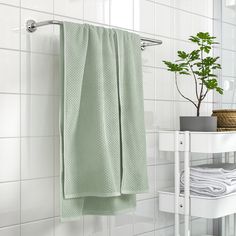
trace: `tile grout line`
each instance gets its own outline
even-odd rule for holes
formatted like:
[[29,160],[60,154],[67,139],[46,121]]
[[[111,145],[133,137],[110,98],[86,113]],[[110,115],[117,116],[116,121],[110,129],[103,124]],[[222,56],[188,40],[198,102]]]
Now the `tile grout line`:
[[22,140],[21,136],[22,132],[21,127],[21,115],[22,111],[21,102],[21,98],[22,82],[21,73],[22,67],[21,69],[22,64],[21,57],[22,52],[21,51],[21,15],[21,4],[22,4],[21,0],[19,0],[20,7],[19,10],[20,14],[19,15],[19,50],[20,48],[19,57],[19,72],[20,88],[19,103],[20,111],[19,118],[19,122],[20,128],[19,126],[20,132],[20,136],[19,140],[20,150],[19,157],[20,155],[20,162],[19,171],[20,177],[19,175],[20,180],[19,185],[20,183],[20,200],[19,198],[20,204],[20,236],[22,235],[22,181],[21,183],[22,171],[21,167],[22,165]]

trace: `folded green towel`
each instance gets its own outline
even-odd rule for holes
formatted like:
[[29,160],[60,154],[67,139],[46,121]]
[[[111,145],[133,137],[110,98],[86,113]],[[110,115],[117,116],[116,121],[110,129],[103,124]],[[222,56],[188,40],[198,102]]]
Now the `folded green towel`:
[[146,192],[148,188],[147,178],[144,121],[143,94],[141,62],[140,39],[138,35],[119,30],[109,29],[83,24],[84,25],[64,22],[61,32],[62,66],[63,72],[60,128],[61,142],[61,220],[76,219],[82,215],[93,214],[105,215],[128,211],[134,208],[136,204],[136,194]]

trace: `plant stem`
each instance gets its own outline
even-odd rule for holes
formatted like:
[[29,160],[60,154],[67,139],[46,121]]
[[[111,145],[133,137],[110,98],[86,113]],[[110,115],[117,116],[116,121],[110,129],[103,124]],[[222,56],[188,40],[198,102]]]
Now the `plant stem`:
[[[203,41],[200,48],[201,52],[201,57],[202,71],[204,69],[203,62],[202,63],[203,59],[203,51],[202,46],[203,48]],[[203,90],[203,82],[202,80],[201,87],[199,97],[199,99],[201,99]]]
[[198,102],[197,109],[197,115],[199,118],[200,114],[200,110],[201,102],[203,100],[199,100]]

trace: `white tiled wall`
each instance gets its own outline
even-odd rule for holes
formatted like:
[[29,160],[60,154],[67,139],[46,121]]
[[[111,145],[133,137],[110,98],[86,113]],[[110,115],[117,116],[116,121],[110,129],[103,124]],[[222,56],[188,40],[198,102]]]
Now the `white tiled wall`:
[[216,52],[217,55],[221,56],[222,64],[223,65],[221,74],[222,80],[222,85],[225,90],[224,96],[217,96],[216,99],[217,103],[216,108],[222,107],[223,108],[235,108],[236,100],[236,66],[235,62],[236,58],[236,47],[235,43],[236,37],[236,9],[232,7],[227,7],[226,0],[221,1],[217,0],[215,6],[215,11],[216,13],[214,19],[214,29],[220,39],[221,44],[219,48]]
[[[193,107],[179,97],[174,86],[173,75],[165,70],[162,60],[174,60],[175,52],[178,48],[191,49],[192,45],[185,41],[189,35],[202,31],[213,31],[213,0],[58,0],[0,0],[0,124],[0,236],[86,236],[90,235],[99,236],[129,236],[133,235],[154,236],[173,236],[173,215],[163,213],[158,211],[158,190],[173,185],[173,161],[171,153],[159,153],[157,131],[161,129],[171,129],[178,128],[178,116],[194,114]],[[33,35],[25,32],[25,23],[26,19],[33,19],[37,21],[55,19],[117,27],[137,32],[141,35],[162,40],[163,45],[146,49],[142,54],[143,58],[144,92],[147,142],[148,173],[150,185],[149,193],[138,195],[137,210],[129,214],[107,217],[92,216],[84,217],[79,221],[67,223],[60,223],[59,216],[59,153],[58,130],[58,75],[59,71],[58,62],[58,26],[46,26],[39,29]],[[196,233],[206,234],[211,232],[210,223],[201,219],[194,219],[192,230]],[[223,52],[228,61],[236,57],[235,45],[227,46],[233,38],[225,38]],[[224,23],[229,25],[224,30],[235,35],[236,31],[232,25],[235,15],[229,13]],[[235,67],[225,62],[225,76],[235,77]],[[202,114],[211,114],[212,102],[210,97],[207,103],[203,104]],[[188,83],[181,83],[182,89],[187,93],[190,89]]]

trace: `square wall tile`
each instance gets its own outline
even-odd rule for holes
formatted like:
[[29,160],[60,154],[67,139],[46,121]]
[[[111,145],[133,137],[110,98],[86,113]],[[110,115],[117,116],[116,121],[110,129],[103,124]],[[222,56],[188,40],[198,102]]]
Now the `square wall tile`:
[[86,22],[86,20],[98,23],[109,24],[109,0],[88,0],[84,1],[84,19]]
[[20,70],[20,56],[19,52],[7,50],[0,50],[0,69],[1,73],[0,82],[0,92],[8,93],[6,92],[15,93],[19,93],[20,91],[20,78],[19,74]]
[[194,0],[177,0],[179,1],[174,1],[174,6],[179,9],[188,11],[192,11],[192,3],[193,5],[192,1]]
[[85,1],[81,0],[74,1],[72,0],[54,0],[54,10],[55,14],[56,14],[64,16],[72,17],[83,20],[83,2]]
[[165,165],[160,165],[156,166],[156,191],[158,191],[162,190],[166,188],[169,188],[174,186],[174,165],[172,164],[167,164]]
[[130,236],[133,235],[133,230],[132,225],[127,225],[123,226],[117,227],[111,229],[111,234],[109,235],[113,236],[117,236],[124,235]]
[[150,1],[144,0],[136,0],[138,1],[134,1],[134,30],[143,32],[151,34],[155,34],[155,3]]
[[54,107],[53,100],[53,96],[43,96],[27,95],[23,95],[21,98],[21,130],[22,136],[38,136],[53,135],[54,133],[54,121],[53,112]]
[[213,11],[214,7],[213,4],[213,0],[197,0],[199,1],[192,0],[191,2],[192,6],[192,10],[193,12],[198,14],[201,15],[211,18],[213,18]]
[[84,236],[94,235],[99,236],[108,236],[108,220],[107,216],[85,216],[84,219]]
[[22,9],[21,12],[21,49],[24,50],[34,52],[49,53],[47,54],[54,53],[54,46],[53,44],[54,42],[53,25],[50,25],[38,28],[36,33],[30,33],[26,31],[25,27],[26,21],[30,19],[34,19],[36,22],[39,21],[43,21],[51,19],[53,19],[53,15],[52,14],[48,14],[37,12],[35,11]]
[[154,47],[155,51],[155,67],[163,68],[167,68],[166,67],[164,63],[163,60],[169,61],[173,61],[174,57],[174,40],[172,39],[165,38],[158,36],[157,38],[161,40],[162,40],[162,44]]
[[27,0],[21,0],[21,7],[27,8],[35,10],[48,12],[52,13],[53,11],[53,0],[33,0],[35,1]]
[[[222,77],[221,80],[222,80],[222,84],[224,89],[224,95],[222,96],[218,94],[216,96],[224,103],[236,103],[236,96],[235,92],[236,84],[236,78],[230,77]],[[214,98],[216,98],[215,96]],[[215,100],[216,102],[216,99]]]
[[53,228],[54,226],[54,219],[48,219],[50,220],[46,220],[38,221],[30,223],[22,224],[21,227],[21,236],[33,236],[31,235],[38,236],[54,236]]
[[155,108],[156,106],[156,115],[155,119],[156,123],[156,126],[158,130],[172,130],[174,127],[174,116],[175,118],[174,109],[174,102],[170,101],[156,101]]
[[222,50],[222,54],[221,58],[222,62],[222,75],[225,76],[236,77],[236,66],[234,62],[236,61],[236,52],[226,50]]
[[0,186],[0,194],[1,198],[0,205],[0,227],[1,227],[19,224],[20,220],[20,183],[18,182],[13,182],[9,183],[1,183]]
[[19,29],[20,23],[19,19],[20,15],[20,9],[18,8],[13,7],[4,5],[0,5],[0,28],[1,32],[0,43],[0,47],[5,48],[19,49],[20,38]]
[[192,31],[193,35],[194,35],[199,32],[209,32],[211,36],[213,33],[213,20],[209,18],[204,17],[196,15],[193,15],[193,20]]
[[167,152],[159,151],[158,144],[159,146],[158,140],[158,136],[157,134],[157,139],[156,143],[157,147],[157,152],[156,156],[157,160],[156,159],[157,164],[167,164],[174,163],[174,157],[173,152]]
[[235,52],[236,48],[235,42],[236,38],[236,25],[226,24],[228,23],[222,23],[222,36],[223,34],[222,41],[222,47],[225,49],[234,50]]
[[59,218],[55,218],[55,236],[83,236],[83,219],[72,222],[60,222],[60,220]]
[[173,236],[174,234],[174,227],[169,227],[167,228],[166,228],[155,231],[155,236]]
[[207,222],[211,220],[205,219],[196,219],[191,222],[191,234],[196,235],[211,235],[213,234],[212,230],[209,229],[209,222]]
[[148,200],[138,201],[137,204],[136,210],[134,216],[134,234],[139,234],[154,230],[154,199],[150,199]]
[[49,55],[32,53],[22,53],[21,56],[21,91],[22,93],[33,94],[54,94],[54,67],[53,69],[54,61],[54,57],[53,55]]
[[156,162],[156,147],[157,149],[156,144],[156,134],[154,133],[147,133],[146,136],[146,146],[147,160],[147,164],[150,165],[154,165]]
[[109,218],[110,226],[111,236],[129,235],[133,235],[133,213],[126,213],[128,214],[123,214],[114,216],[110,216]]
[[155,7],[155,33],[158,35],[170,37],[173,37],[173,32],[174,28],[173,23],[174,25],[174,11],[171,7],[159,4],[156,4]]
[[155,64],[155,52],[154,47],[146,47],[145,50],[144,49],[141,53],[142,59],[142,65],[145,66],[153,66],[154,68]]
[[0,3],[3,3],[16,6],[19,6],[20,0],[0,0]]
[[0,229],[0,236],[20,236],[20,226],[18,225],[19,226],[5,227]]
[[1,152],[0,159],[0,182],[13,181],[19,180],[20,178],[20,139],[14,138],[10,138],[6,139],[2,138],[0,140],[0,154]]
[[[173,225],[174,225],[174,214],[170,213],[163,212],[159,211],[159,198],[155,198],[155,229],[160,229],[165,227],[169,227]],[[156,235],[167,236],[167,235],[171,236],[175,234],[171,233],[173,234],[166,233],[168,234],[164,234],[164,232]]]
[[236,20],[236,12],[234,8],[231,8],[226,6],[226,1],[228,0],[223,0],[218,2],[220,3],[218,4],[222,4],[221,6],[217,5],[218,9],[222,9],[222,21],[227,22],[233,24],[235,24]]
[[143,67],[142,72],[143,70],[143,85],[144,95],[144,99],[155,99],[155,69],[150,67]]
[[175,82],[173,73],[170,72],[165,69],[156,69],[155,72],[155,99],[164,100],[174,100],[174,84]]
[[54,172],[54,142],[53,137],[47,137],[39,138],[35,137],[33,138],[22,138],[21,141],[21,178],[23,179],[27,179],[47,177],[53,176]]
[[48,218],[53,216],[54,214],[53,210],[54,206],[53,191],[54,191],[53,184],[53,178],[49,178],[51,179],[43,179],[33,180],[23,181],[21,185],[21,218],[22,222],[26,222],[31,221]]
[[[111,9],[110,16],[110,24],[113,26],[117,26],[123,28],[129,29],[133,29],[133,0],[110,0],[110,11]],[[122,12],[122,17],[121,15]]]
[[[193,28],[195,29],[193,26],[193,16],[195,15],[176,9],[174,11],[174,17],[175,21],[174,26],[174,38],[185,40],[186,40],[190,37],[189,36],[193,34]],[[189,0],[185,0],[185,2],[187,1]]]
[[0,97],[0,108],[1,112],[0,121],[0,137],[18,137],[20,134],[20,96],[18,95],[13,95],[1,94]]

